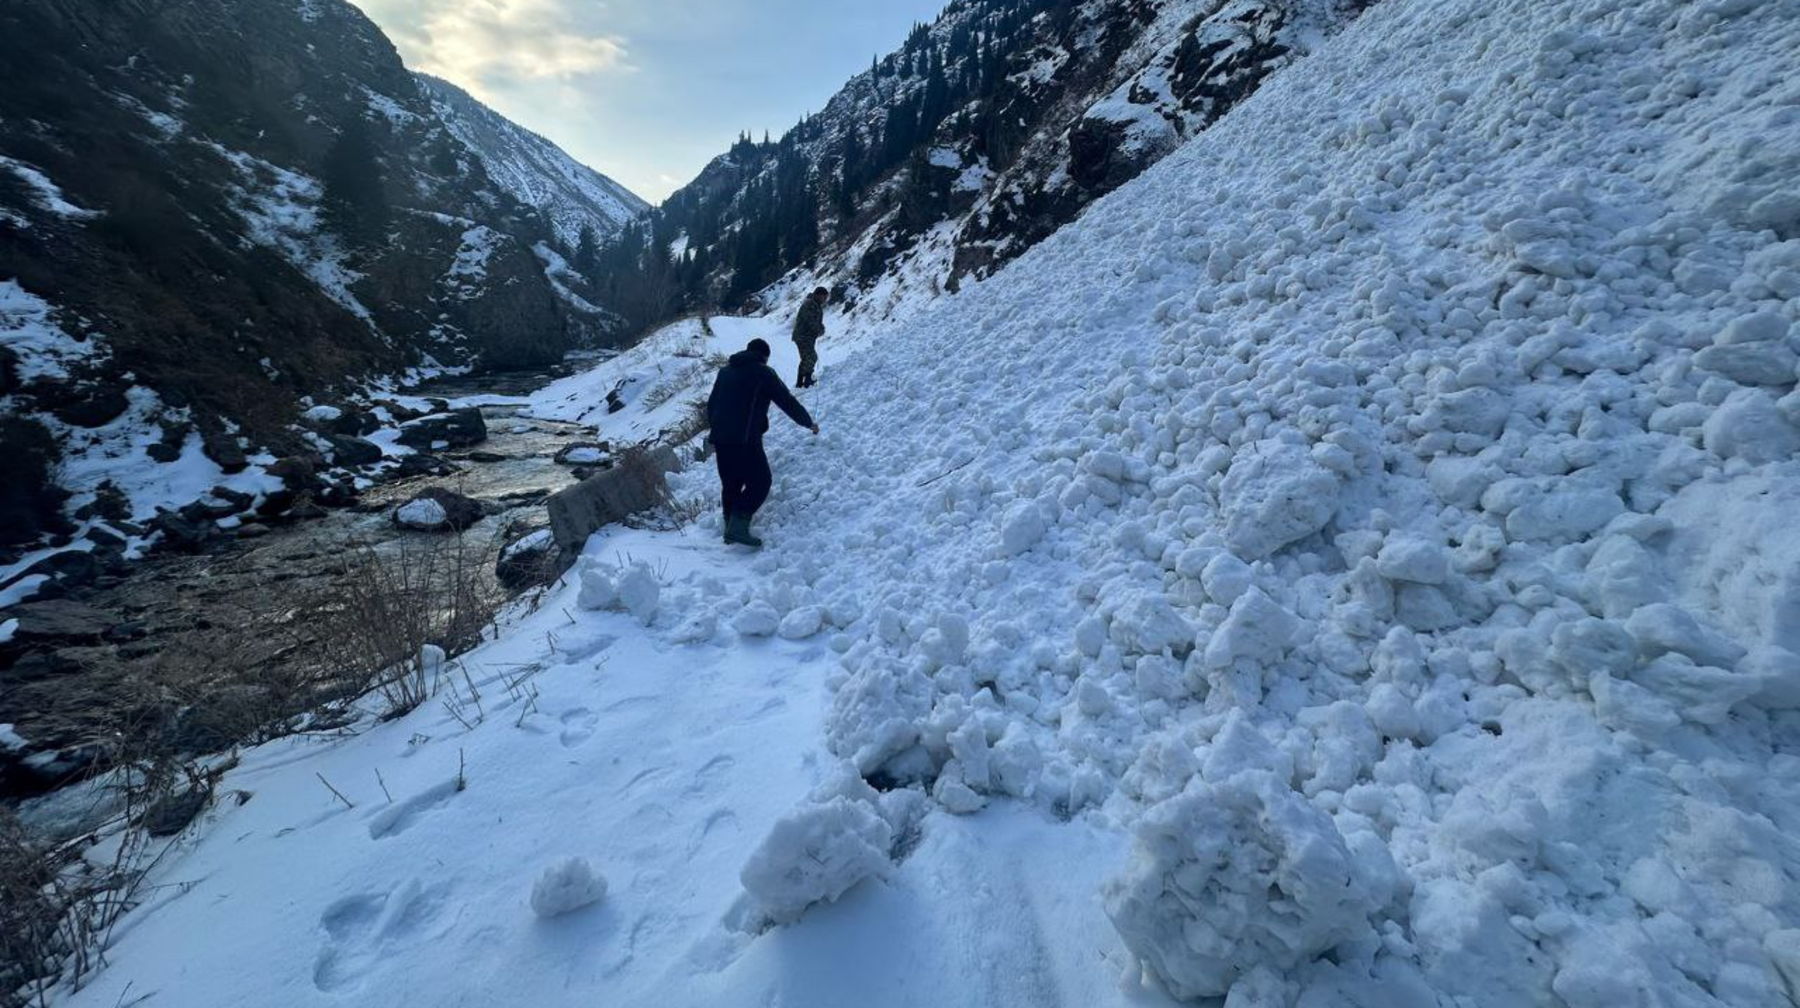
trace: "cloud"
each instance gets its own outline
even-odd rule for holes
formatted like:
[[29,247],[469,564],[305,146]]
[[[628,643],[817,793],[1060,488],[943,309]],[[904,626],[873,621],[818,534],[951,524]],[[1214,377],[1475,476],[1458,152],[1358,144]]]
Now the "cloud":
[[597,73],[629,69],[625,42],[619,36],[583,30],[563,0],[355,0],[389,33],[411,68],[456,82],[485,100],[500,89],[533,82],[565,80]]

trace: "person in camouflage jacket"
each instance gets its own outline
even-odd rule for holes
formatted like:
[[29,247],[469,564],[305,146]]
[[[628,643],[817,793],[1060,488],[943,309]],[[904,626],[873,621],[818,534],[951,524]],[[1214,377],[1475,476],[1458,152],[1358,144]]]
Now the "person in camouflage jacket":
[[807,388],[815,384],[814,371],[818,361],[816,342],[825,334],[824,311],[829,298],[829,290],[820,286],[803,303],[796,317],[792,333],[792,337],[800,352],[800,361],[796,384],[797,388]]

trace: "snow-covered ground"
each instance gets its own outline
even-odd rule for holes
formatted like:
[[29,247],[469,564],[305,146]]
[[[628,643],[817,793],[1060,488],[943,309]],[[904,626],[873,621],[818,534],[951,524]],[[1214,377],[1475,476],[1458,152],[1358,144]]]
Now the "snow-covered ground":
[[[1787,2],[1387,0],[1171,157],[994,278],[891,326],[868,329],[806,398],[824,422],[819,438],[774,419],[775,497],[758,521],[770,549],[756,557],[718,547],[713,516],[684,533],[602,532],[571,581],[466,663],[476,690],[342,742],[287,741],[250,754],[187,849],[157,869],[164,896],[122,926],[105,972],[65,1003],[102,1008],[149,994],[186,1006],[341,1004],[1158,1005],[1174,995],[1248,1006],[1779,1006],[1800,993],[1800,721],[1797,332],[1800,309],[1800,131],[1793,130],[1800,20]],[[546,919],[531,911],[537,882],[573,855],[609,881],[599,903]],[[604,374],[675,368],[784,325],[728,321],[694,358],[619,358]],[[595,371],[532,408],[582,420],[610,388]],[[703,467],[676,477],[684,494],[710,486]]]

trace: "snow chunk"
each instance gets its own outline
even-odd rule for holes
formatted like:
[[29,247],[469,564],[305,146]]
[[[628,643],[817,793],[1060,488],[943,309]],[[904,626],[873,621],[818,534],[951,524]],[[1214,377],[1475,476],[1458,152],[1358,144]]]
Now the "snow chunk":
[[1754,465],[1780,461],[1800,453],[1800,428],[1782,414],[1771,397],[1757,390],[1743,389],[1732,394],[1705,422],[1702,428],[1703,442],[1707,449],[1726,459],[1741,459]]
[[1225,996],[1245,969],[1254,965],[1282,971],[1298,968],[1339,943],[1371,933],[1368,917],[1384,900],[1359,875],[1356,859],[1332,820],[1268,773],[1249,771],[1217,784],[1194,779],[1182,793],[1149,809],[1140,824],[1132,862],[1105,887],[1105,908],[1127,946],[1178,999]]
[[767,637],[777,633],[782,623],[782,617],[768,602],[759,600],[744,608],[732,622],[733,628],[741,635],[748,637]]
[[1421,540],[1409,538],[1397,538],[1389,541],[1382,547],[1376,559],[1377,571],[1387,579],[1434,585],[1443,583],[1449,577],[1449,557],[1443,549]]
[[585,858],[571,857],[548,866],[540,875],[534,884],[530,899],[531,908],[538,917],[546,919],[563,915],[593,904],[603,899],[607,891],[607,881],[594,870]]
[[1001,534],[1001,553],[1005,556],[1017,556],[1029,550],[1044,538],[1048,525],[1035,501],[1022,501],[1013,505],[1006,513],[1002,521]]
[[1215,669],[1226,668],[1239,659],[1265,664],[1279,660],[1300,629],[1300,621],[1259,589],[1252,589],[1235,602],[1224,624],[1214,633],[1205,650],[1205,665]]
[[800,640],[812,637],[820,632],[825,623],[825,609],[821,606],[814,605],[799,607],[782,619],[777,629],[777,634],[785,640]]
[[1240,451],[1223,482],[1221,493],[1226,529],[1225,538],[1235,554],[1246,560],[1260,559],[1323,529],[1337,509],[1341,480],[1314,460],[1308,451],[1286,442],[1264,441]]
[[655,618],[660,603],[661,586],[653,570],[647,564],[639,563],[631,566],[618,581],[618,600],[635,618],[647,624]]
[[807,807],[778,821],[762,844],[753,852],[740,874],[743,887],[765,919],[778,925],[797,921],[808,907],[818,902],[833,902],[864,878],[884,875],[891,863],[888,854],[893,838],[891,826],[864,803],[843,796]]

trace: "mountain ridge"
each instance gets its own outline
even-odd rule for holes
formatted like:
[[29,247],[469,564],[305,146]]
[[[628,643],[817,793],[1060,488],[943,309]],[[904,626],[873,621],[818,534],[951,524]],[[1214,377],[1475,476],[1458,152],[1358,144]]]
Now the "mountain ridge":
[[542,212],[562,243],[572,249],[579,245],[584,227],[592,227],[597,240],[612,238],[624,225],[650,208],[650,204],[618,182],[576,159],[552,140],[505,117],[456,84],[428,74],[413,73],[450,132],[481,157],[491,179],[516,198]]

